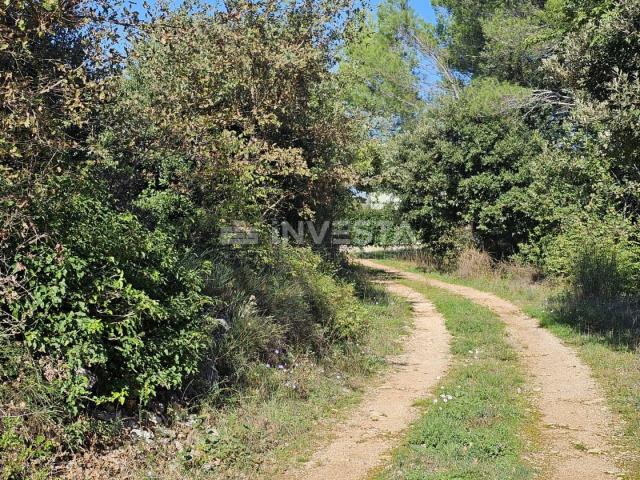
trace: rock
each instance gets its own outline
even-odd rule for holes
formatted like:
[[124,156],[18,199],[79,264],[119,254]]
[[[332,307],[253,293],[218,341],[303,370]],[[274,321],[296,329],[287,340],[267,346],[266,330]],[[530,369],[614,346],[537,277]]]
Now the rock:
[[149,413],[147,417],[147,420],[151,423],[155,425],[157,425],[163,422],[160,416],[154,413]]
[[132,435],[138,438],[143,439],[148,441],[154,438],[154,436],[153,432],[147,430],[141,429],[134,429],[130,431]]
[[386,415],[380,412],[373,410],[371,411],[370,412],[370,416],[371,420],[376,421],[377,421],[382,417],[386,416]]
[[171,439],[175,439],[177,435],[175,431],[168,428],[159,427],[155,429],[155,433],[163,437]]

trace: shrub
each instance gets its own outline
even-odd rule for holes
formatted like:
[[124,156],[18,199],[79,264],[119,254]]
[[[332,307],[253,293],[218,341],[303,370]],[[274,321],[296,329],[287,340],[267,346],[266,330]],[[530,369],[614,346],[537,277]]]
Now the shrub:
[[58,386],[66,395],[69,406],[74,409],[88,401],[100,403],[115,401],[123,404],[128,398],[145,404],[160,390],[179,387],[185,379],[196,371],[202,355],[210,343],[214,322],[211,313],[214,303],[211,298],[203,294],[204,278],[210,266],[205,262],[192,262],[188,252],[178,252],[167,234],[145,228],[133,214],[116,212],[105,200],[97,200],[97,195],[109,198],[95,186],[97,192],[73,189],[68,178],[55,182],[45,193],[33,218],[42,218],[55,233],[16,252],[11,261],[12,274],[20,279],[23,290],[6,294],[0,304],[3,312],[16,320],[22,331],[14,338],[21,339],[36,354],[62,363]]
[[295,248],[284,244],[274,247],[273,255],[249,278],[245,279],[249,291],[255,294],[259,308],[270,313],[279,323],[285,325],[287,340],[299,345],[308,345],[318,348],[330,341],[348,340],[357,338],[365,326],[365,321],[357,306],[352,285],[336,279],[334,270],[316,253],[307,248]]
[[575,265],[572,271],[571,278],[574,292],[577,298],[584,299],[612,299],[621,295],[627,290],[626,279],[620,263],[619,253],[613,249],[594,245],[588,245],[579,252],[575,260]]
[[570,279],[577,293],[581,289],[585,291],[580,295],[607,296],[640,292],[638,288],[640,277],[640,245],[637,239],[636,227],[628,221],[616,215],[611,215],[604,218],[568,221],[563,232],[545,243],[542,264],[546,273],[563,276]]
[[355,288],[351,283],[338,279],[334,270],[322,257],[310,249],[282,244],[274,246],[259,246],[252,250],[231,251],[217,257],[206,290],[208,294],[219,299],[225,305],[220,312],[224,328],[218,329],[214,344],[205,360],[205,370],[215,369],[214,376],[219,377],[225,385],[252,383],[252,375],[256,363],[275,365],[286,364],[291,354],[324,354],[333,346],[338,346],[358,339],[367,325],[365,317],[355,298]]
[[236,298],[230,303],[228,312],[229,322],[223,335],[215,348],[215,357],[214,364],[219,372],[225,377],[225,383],[241,383],[246,381],[255,364],[263,358],[266,363],[270,353],[284,351],[285,326],[280,324],[271,316],[266,313],[261,314],[258,310],[255,296],[243,293],[236,293]]
[[456,274],[462,278],[474,278],[490,276],[494,275],[493,262],[491,257],[488,253],[472,248],[465,248],[460,254],[457,261],[457,267]]
[[530,213],[522,208],[525,188],[530,181],[530,166],[543,148],[544,142],[526,121],[526,116],[516,107],[528,94],[525,89],[490,79],[478,79],[467,86],[457,98],[443,97],[430,109],[414,132],[401,136],[395,160],[402,168],[405,174],[400,177],[401,209],[423,240],[436,254],[444,256],[459,245],[458,238],[461,229],[467,228],[475,245],[500,258],[516,253],[519,243],[527,241],[535,222]]
[[640,331],[639,319],[640,303],[634,278],[636,262],[629,262],[629,252],[624,249],[622,245],[611,245],[594,243],[588,240],[585,245],[574,257],[574,262],[570,277],[570,288],[557,298],[553,302],[560,320],[589,333],[595,332],[606,335],[608,339],[617,344],[621,343],[636,348]]
[[50,472],[48,463],[55,452],[55,445],[43,435],[26,436],[20,430],[21,419],[1,418],[0,423],[0,455],[3,459],[0,474],[2,478],[8,480],[24,478],[39,479],[49,478]]

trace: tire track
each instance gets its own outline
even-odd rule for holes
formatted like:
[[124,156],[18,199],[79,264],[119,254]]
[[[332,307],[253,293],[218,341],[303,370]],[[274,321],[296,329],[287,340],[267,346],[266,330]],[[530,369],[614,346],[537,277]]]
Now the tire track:
[[363,403],[356,409],[348,420],[335,427],[330,444],[315,453],[307,464],[285,473],[284,479],[327,480],[356,480],[364,478],[375,468],[382,465],[397,442],[397,436],[419,417],[419,411],[414,405],[415,401],[425,397],[446,371],[450,361],[449,346],[450,337],[445,327],[444,319],[424,297],[408,287],[392,282],[384,282],[388,291],[411,301],[414,313],[414,328],[406,340],[404,353],[391,359],[394,369],[388,373],[384,382],[365,394]]

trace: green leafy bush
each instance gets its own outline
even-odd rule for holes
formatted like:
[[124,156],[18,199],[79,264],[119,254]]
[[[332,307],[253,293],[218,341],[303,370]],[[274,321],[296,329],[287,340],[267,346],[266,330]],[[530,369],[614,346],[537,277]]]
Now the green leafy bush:
[[548,241],[544,249],[544,265],[547,273],[564,276],[570,279],[573,285],[583,291],[585,297],[594,296],[609,297],[613,295],[639,293],[638,282],[640,278],[640,245],[637,238],[636,226],[617,216],[612,216],[598,220],[568,220],[564,231]]
[[581,225],[558,237],[551,246],[548,264],[564,271],[569,280],[569,285],[565,292],[552,301],[555,313],[559,320],[589,333],[598,333],[603,335],[615,344],[622,344],[636,349],[640,332],[640,290],[637,285],[640,274],[640,246],[629,233],[633,233],[633,229],[626,231],[620,228],[625,222],[614,222],[615,228],[606,221],[596,225]]
[[521,207],[530,181],[529,164],[540,153],[544,143],[542,139],[528,123],[519,106],[529,92],[524,89],[491,79],[479,79],[470,84],[459,98],[444,98],[431,109],[415,132],[401,138],[396,161],[403,165],[406,175],[400,186],[402,202],[401,210],[405,212],[413,227],[420,231],[423,241],[431,246],[440,255],[457,246],[455,238],[461,229],[468,228],[476,246],[498,256],[507,256],[516,252],[519,244],[527,240],[535,221],[530,212]]
[[258,309],[271,315],[275,321],[284,326],[284,336],[291,344],[311,347],[319,350],[332,341],[357,339],[366,324],[355,300],[353,286],[336,279],[334,270],[316,253],[307,248],[299,248],[286,245],[279,245],[274,248],[271,256],[253,267],[253,271],[247,273],[241,280],[245,288],[255,296]]
[[610,249],[589,245],[578,253],[571,277],[573,287],[577,296],[584,299],[597,298],[609,300],[622,295],[629,290],[629,277],[625,272],[618,252]]
[[122,403],[129,398],[145,403],[161,390],[179,387],[186,377],[195,373],[202,355],[210,345],[215,324],[212,312],[215,302],[202,292],[210,265],[206,262],[195,262],[192,254],[176,250],[170,237],[161,231],[146,229],[132,213],[119,213],[106,201],[109,197],[96,185],[94,190],[73,188],[70,178],[62,178],[51,185],[33,218],[41,219],[56,233],[17,252],[13,260],[13,269],[26,293],[3,301],[3,307],[23,327],[22,336],[27,346],[33,351],[63,362],[65,371],[60,380],[60,388],[66,392],[68,403],[74,408],[85,401]]
[[49,478],[50,472],[48,463],[55,453],[55,444],[45,436],[41,434],[32,438],[20,431],[21,419],[1,418],[0,423],[0,456],[2,460],[0,467],[0,472],[2,480],[10,480],[24,478],[28,478],[36,480]]

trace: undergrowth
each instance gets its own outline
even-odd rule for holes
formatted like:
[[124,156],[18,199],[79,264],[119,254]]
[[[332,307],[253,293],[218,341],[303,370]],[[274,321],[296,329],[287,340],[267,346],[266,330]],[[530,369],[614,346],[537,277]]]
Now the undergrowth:
[[170,405],[171,412],[156,425],[148,425],[153,438],[130,442],[96,459],[90,452],[76,457],[69,469],[71,473],[84,474],[95,472],[120,478],[168,478],[194,478],[244,479],[260,477],[272,478],[294,463],[304,461],[327,432],[328,428],[348,412],[348,407],[357,403],[370,377],[386,367],[385,357],[401,350],[401,338],[410,323],[411,312],[407,303],[388,295],[383,288],[371,284],[363,270],[349,269],[340,273],[353,285],[357,307],[367,319],[368,329],[355,340],[343,341],[326,347],[321,357],[303,349],[273,350],[260,361],[249,362],[244,366],[241,383],[222,385],[199,399],[197,407],[188,408],[177,403]]

